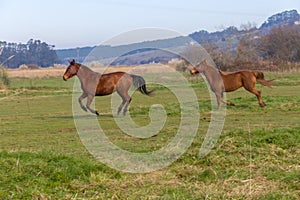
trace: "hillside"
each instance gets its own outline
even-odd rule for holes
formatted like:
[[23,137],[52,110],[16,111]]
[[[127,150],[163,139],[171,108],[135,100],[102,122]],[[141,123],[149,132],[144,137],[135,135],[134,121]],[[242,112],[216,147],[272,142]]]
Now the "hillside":
[[[235,27],[229,27],[222,31],[212,32],[211,33],[204,30],[192,33],[187,36],[151,41],[142,42],[133,44],[117,46],[111,46],[107,45],[103,46],[98,46],[94,54],[100,57],[95,58],[89,58],[104,62],[104,64],[129,65],[157,62],[165,62],[175,57],[174,54],[157,52],[154,52],[155,49],[163,49],[182,46],[188,44],[193,40],[197,41],[199,44],[214,43],[220,44],[227,48],[229,41],[232,49],[236,48],[241,38],[246,35],[249,37],[255,37],[267,34],[271,28],[281,26],[287,25],[291,26],[300,24],[300,16],[296,10],[290,10],[270,16],[259,28],[255,27],[249,27],[243,30],[240,30]],[[56,50],[58,57],[64,62],[75,58],[81,63],[91,51],[96,49],[93,47],[84,47],[82,48],[77,48]],[[118,57],[118,62],[106,63],[109,61],[113,61]]]
[[[65,62],[74,58],[76,58],[81,63],[92,50],[93,54],[99,56],[96,58],[90,57],[90,59],[95,60],[101,60],[107,62],[104,60],[112,60],[112,61],[119,57],[119,60],[111,64],[117,64],[126,65],[139,64],[155,62],[155,60],[160,61],[162,57],[167,57],[164,55],[160,58],[157,54],[155,57],[153,60],[149,59],[134,59],[140,61],[138,62],[123,62],[120,60],[119,56],[126,60],[128,56],[129,58],[136,54],[145,53],[142,55],[148,55],[144,52],[148,52],[153,55],[153,50],[158,49],[164,49],[169,48],[186,45],[191,42],[191,38],[187,37],[178,37],[174,38],[166,39],[152,41],[148,41],[137,43],[126,45],[115,46],[103,45],[95,47],[91,47],[77,48],[58,50],[56,51],[60,59]],[[133,59],[129,59],[129,60],[133,60]],[[166,59],[169,60],[169,58]]]
[[292,10],[290,11],[285,11],[281,13],[276,14],[270,17],[261,25],[260,30],[271,28],[275,26],[292,25],[297,24],[295,25],[299,25],[300,21],[300,16],[297,11],[298,10]]

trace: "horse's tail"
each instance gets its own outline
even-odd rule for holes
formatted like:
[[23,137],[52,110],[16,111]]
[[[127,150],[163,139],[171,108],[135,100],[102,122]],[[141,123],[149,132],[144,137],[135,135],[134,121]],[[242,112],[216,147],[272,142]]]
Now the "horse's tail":
[[256,78],[258,82],[265,86],[267,86],[271,88],[272,88],[272,81],[275,79],[270,80],[266,80],[265,81],[263,72],[259,71],[253,71],[253,73]]
[[131,76],[133,81],[133,85],[143,94],[150,95],[154,90],[149,91],[147,90],[145,81],[143,77],[136,75],[132,75],[131,73],[130,77]]

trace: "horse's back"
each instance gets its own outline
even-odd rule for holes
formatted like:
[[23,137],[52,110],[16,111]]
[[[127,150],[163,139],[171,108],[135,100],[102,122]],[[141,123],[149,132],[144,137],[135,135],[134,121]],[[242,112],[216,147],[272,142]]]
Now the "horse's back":
[[127,77],[127,73],[123,72],[111,72],[113,73],[101,74],[101,76],[99,78],[99,84],[106,84],[104,83],[108,82],[112,83],[117,84],[117,83],[122,77],[126,78]]
[[120,87],[120,85],[125,85],[126,89],[128,84],[130,88],[132,81],[132,80],[130,76],[127,73],[123,72],[113,72],[111,73],[103,74],[100,76],[96,91],[96,96],[102,96],[109,95],[116,91],[117,87]]
[[236,90],[242,87],[242,79],[243,79],[241,74],[240,71],[232,72],[226,72],[220,71],[223,80],[225,91],[227,92],[231,92]]

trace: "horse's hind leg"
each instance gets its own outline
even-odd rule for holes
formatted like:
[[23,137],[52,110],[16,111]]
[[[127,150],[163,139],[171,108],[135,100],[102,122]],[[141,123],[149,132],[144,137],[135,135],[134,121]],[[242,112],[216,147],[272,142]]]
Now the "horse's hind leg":
[[127,97],[126,103],[123,110],[123,115],[125,116],[129,105],[132,99],[131,98],[130,96],[128,99]]
[[89,95],[88,94],[87,101],[86,108],[91,112],[97,115],[99,115],[99,113],[95,110],[91,109],[90,106],[94,97],[95,96]]
[[78,101],[81,107],[84,111],[87,111],[87,108],[82,104],[82,100],[88,96],[86,95],[88,94],[84,93],[79,97]]
[[122,112],[121,111],[123,107],[123,115],[125,116],[129,105],[131,101],[131,98],[128,92],[132,84],[132,80],[131,79],[127,79],[122,77],[123,78],[119,80],[118,85],[116,89],[118,94],[120,95],[122,99],[122,103],[120,105],[118,109],[118,116],[120,112]]
[[129,105],[131,101],[131,97],[129,95],[127,91],[126,92],[124,91],[120,92],[122,91],[117,90],[118,94],[121,96],[122,100],[123,100],[118,109],[118,116],[121,111],[123,107],[123,115],[125,116]]
[[122,97],[122,102],[118,108],[117,116],[118,115],[119,115],[122,109],[126,102],[127,101],[123,98]]
[[261,97],[261,92],[255,88],[255,81],[250,82],[252,83],[245,82],[244,88],[253,94],[255,94],[255,95],[257,98],[259,105],[262,107],[266,106],[265,101],[264,103]]

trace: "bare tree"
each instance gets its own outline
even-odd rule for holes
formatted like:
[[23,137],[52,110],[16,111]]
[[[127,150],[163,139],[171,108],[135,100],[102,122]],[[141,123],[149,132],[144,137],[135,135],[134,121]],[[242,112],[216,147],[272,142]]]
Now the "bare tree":
[[240,29],[246,31],[248,31],[256,29],[256,23],[254,22],[250,23],[252,22],[247,22],[249,23],[242,24],[240,25]]
[[246,37],[243,37],[240,41],[237,48],[235,58],[235,65],[240,66],[247,64],[249,64],[256,63],[259,59],[259,55],[256,48],[256,40],[254,39],[250,39]]
[[283,62],[281,61],[288,62],[286,61],[292,62],[296,62],[300,61],[300,26],[287,26],[283,27],[279,27],[271,29],[270,33],[262,37],[259,44],[258,49],[261,55],[266,59],[278,62]]

